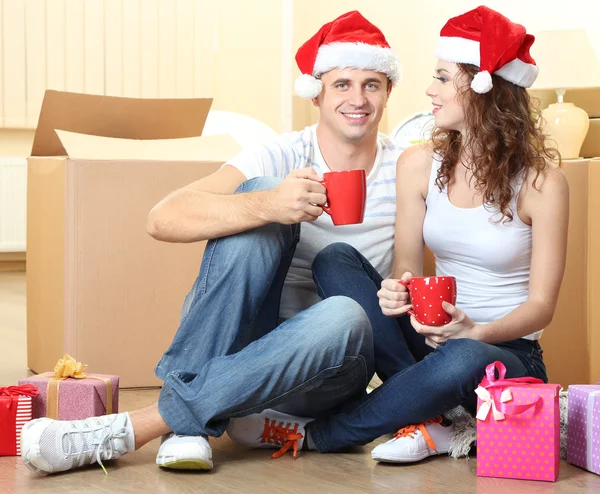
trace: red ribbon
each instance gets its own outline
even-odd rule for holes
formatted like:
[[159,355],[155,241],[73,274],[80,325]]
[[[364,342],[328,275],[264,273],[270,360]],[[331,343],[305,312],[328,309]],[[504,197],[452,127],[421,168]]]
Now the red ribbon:
[[6,408],[10,407],[15,398],[18,398],[18,396],[27,396],[34,397],[39,395],[39,391],[34,385],[30,384],[26,384],[18,386],[0,387],[0,396],[8,396],[13,399],[7,401]]
[[[486,375],[481,381],[480,386],[488,390],[491,395],[497,409],[505,415],[516,415],[524,412],[538,404],[542,399],[540,395],[533,403],[519,405],[513,405],[508,403],[504,403],[500,400],[503,387],[510,386],[518,386],[532,384],[545,384],[542,380],[534,377],[505,378],[506,372],[506,368],[504,364],[498,360],[486,367]],[[498,372],[498,380],[496,377],[496,369]]]

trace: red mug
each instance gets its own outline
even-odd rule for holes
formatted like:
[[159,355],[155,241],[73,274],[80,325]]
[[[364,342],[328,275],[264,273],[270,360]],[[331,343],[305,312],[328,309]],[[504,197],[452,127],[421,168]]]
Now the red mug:
[[412,309],[407,312],[414,316],[420,324],[431,326],[441,326],[449,323],[453,319],[442,309],[442,302],[446,301],[452,305],[456,305],[456,279],[452,276],[436,276],[432,277],[417,277],[413,278],[407,283],[400,280],[399,282],[408,289],[411,301]]
[[366,197],[366,177],[365,170],[361,169],[359,170],[350,170],[329,172],[324,174],[321,184],[325,186],[327,195],[327,203],[322,207],[325,212],[331,216],[334,226],[362,223],[364,216]]

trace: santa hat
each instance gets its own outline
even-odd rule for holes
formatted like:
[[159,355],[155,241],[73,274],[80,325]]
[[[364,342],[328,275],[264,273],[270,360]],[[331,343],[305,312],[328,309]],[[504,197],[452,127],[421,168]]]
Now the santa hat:
[[477,65],[481,71],[474,77],[471,86],[474,91],[481,94],[488,92],[493,87],[491,74],[494,74],[516,85],[527,88],[531,86],[537,77],[538,69],[528,50],[534,42],[534,36],[527,34],[524,26],[514,23],[499,13],[485,6],[481,6],[473,10],[449,20],[442,29],[436,55],[438,59],[450,62]]
[[322,83],[319,79],[322,74],[336,68],[355,68],[380,72],[385,74],[394,85],[401,80],[401,68],[400,63],[380,30],[366,19],[357,10],[342,15],[333,21],[326,24],[311,38],[300,47],[296,55],[296,61],[302,73],[295,81],[295,90],[297,94],[306,99],[312,99],[320,94],[322,87]]

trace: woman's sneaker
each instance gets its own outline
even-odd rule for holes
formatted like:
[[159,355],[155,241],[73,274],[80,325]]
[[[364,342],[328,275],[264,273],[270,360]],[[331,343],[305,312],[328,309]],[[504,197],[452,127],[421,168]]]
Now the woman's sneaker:
[[212,450],[207,439],[202,436],[195,436],[177,435],[173,432],[162,437],[161,445],[156,458],[156,464],[162,468],[192,470],[211,470],[213,467],[212,454]]
[[127,453],[135,450],[135,437],[129,413],[122,413],[73,421],[60,421],[47,418],[36,419],[25,424],[22,430],[21,439],[21,456],[24,463],[30,470],[43,474],[47,474],[65,471],[97,462],[107,472],[102,462],[117,458]]
[[399,430],[390,441],[379,445],[372,450],[372,458],[381,462],[404,463],[415,462],[430,456],[439,454],[448,453],[449,449],[451,436],[453,428],[452,424],[444,425],[441,418],[431,419],[423,423],[416,425],[410,425]]

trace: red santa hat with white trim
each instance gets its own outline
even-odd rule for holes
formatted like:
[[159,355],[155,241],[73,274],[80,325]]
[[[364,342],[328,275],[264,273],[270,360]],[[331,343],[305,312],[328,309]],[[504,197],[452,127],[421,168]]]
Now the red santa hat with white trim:
[[527,34],[524,26],[514,23],[499,13],[485,6],[481,6],[462,15],[450,19],[442,29],[436,53],[436,58],[449,62],[471,64],[479,67],[480,71],[473,79],[471,86],[475,92],[482,94],[491,90],[493,85],[491,75],[494,74],[516,85],[527,88],[531,86],[537,77],[538,69],[529,51],[535,39],[533,35]]
[[340,68],[355,68],[380,72],[385,74],[394,85],[401,80],[401,66],[399,61],[380,30],[366,19],[357,10],[345,14],[326,24],[311,38],[300,47],[296,55],[296,61],[302,74],[295,80],[295,92],[300,96],[307,99],[311,99],[319,95],[322,89],[322,83],[319,79],[321,75],[333,69]]

